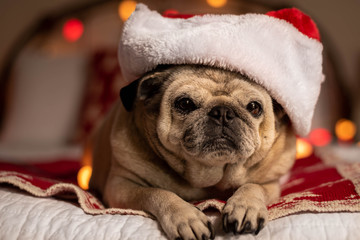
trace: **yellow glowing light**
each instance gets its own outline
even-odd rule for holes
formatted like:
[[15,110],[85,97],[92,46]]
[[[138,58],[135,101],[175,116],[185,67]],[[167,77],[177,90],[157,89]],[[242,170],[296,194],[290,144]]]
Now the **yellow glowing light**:
[[299,159],[309,157],[313,152],[313,148],[311,144],[307,141],[305,139],[299,138],[296,141],[296,159]]
[[349,141],[353,139],[356,133],[356,128],[355,124],[351,121],[346,119],[341,119],[336,123],[335,128],[335,132],[338,139],[344,141]]
[[92,147],[90,142],[86,142],[83,153],[81,165],[84,166],[91,165],[92,163]]
[[207,0],[207,2],[211,7],[218,8],[223,7],[227,2],[227,0]]
[[87,190],[89,187],[89,183],[92,172],[92,167],[90,166],[83,166],[79,171],[77,176],[77,180],[79,185],[82,189]]
[[128,0],[124,0],[126,1],[122,1],[119,3],[118,10],[119,17],[124,21],[126,21],[130,16],[135,9],[136,7],[137,2],[136,1]]

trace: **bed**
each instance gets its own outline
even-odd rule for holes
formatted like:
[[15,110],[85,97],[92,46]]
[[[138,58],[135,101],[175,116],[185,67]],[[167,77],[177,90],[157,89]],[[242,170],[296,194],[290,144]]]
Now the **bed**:
[[[94,216],[86,214],[78,207],[68,202],[55,199],[40,199],[36,198],[12,188],[7,188],[1,187],[0,192],[0,198],[1,202],[0,211],[1,215],[0,224],[0,235],[1,239],[108,239],[166,239],[157,222],[151,219],[140,216],[126,215],[98,215]],[[359,239],[360,235],[359,226],[360,214],[356,213],[308,213],[289,216],[271,221],[257,236],[247,235],[236,237],[230,234],[225,235],[218,227],[216,230],[217,235],[215,239],[313,239]],[[211,217],[212,222],[218,222],[220,218],[216,215]]]
[[[159,225],[151,216],[144,212],[125,209],[104,208],[101,202],[90,193],[80,188],[77,184],[75,176],[80,167],[76,152],[70,151],[65,155],[56,154],[51,156],[52,161],[33,161],[21,162],[17,156],[18,163],[2,161],[0,167],[0,239],[166,239]],[[268,224],[257,236],[251,235],[236,236],[224,233],[221,227],[221,212],[224,202],[213,199],[192,203],[207,214],[214,225],[216,230],[216,239],[360,239],[360,161],[340,162],[336,159],[336,166],[327,159],[326,163],[320,158],[313,155],[309,157],[297,160],[290,174],[282,184],[282,197],[275,203],[268,206],[270,219]]]

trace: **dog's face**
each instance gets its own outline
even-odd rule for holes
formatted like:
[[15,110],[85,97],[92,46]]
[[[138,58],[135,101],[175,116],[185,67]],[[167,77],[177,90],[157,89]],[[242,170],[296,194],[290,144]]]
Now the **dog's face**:
[[[134,110],[137,117],[136,124],[142,129],[149,143],[157,153],[167,160],[170,166],[185,176],[188,166],[218,167],[222,168],[229,163],[245,163],[255,155],[264,154],[269,151],[276,136],[276,123],[280,114],[274,108],[272,99],[265,89],[239,74],[214,68],[202,66],[174,66],[166,69],[149,73],[140,80]],[[188,177],[193,179],[193,175]]]

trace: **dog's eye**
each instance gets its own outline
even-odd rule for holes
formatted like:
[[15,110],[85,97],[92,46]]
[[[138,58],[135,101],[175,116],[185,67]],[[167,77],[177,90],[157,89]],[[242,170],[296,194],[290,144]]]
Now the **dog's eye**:
[[262,113],[262,108],[261,104],[255,101],[253,101],[249,103],[246,108],[252,115],[252,116],[257,117],[259,117]]
[[198,108],[193,101],[189,98],[180,98],[175,101],[175,107],[183,113],[189,113],[197,109]]

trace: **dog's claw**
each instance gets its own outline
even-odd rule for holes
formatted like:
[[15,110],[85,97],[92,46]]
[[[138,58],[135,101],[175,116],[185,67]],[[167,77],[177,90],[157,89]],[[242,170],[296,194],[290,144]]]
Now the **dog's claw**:
[[222,224],[223,222],[223,229],[227,234],[229,232],[228,225],[228,213],[227,213],[223,215]]
[[228,215],[227,213],[223,215],[223,219],[222,220],[224,232],[229,233],[229,232],[233,232],[233,234],[239,234],[240,232],[238,230],[239,224],[240,223],[236,220],[232,222],[229,222]]
[[237,229],[239,224],[237,220],[235,220],[235,221],[232,225],[233,229],[232,229],[234,234],[237,234]]
[[247,221],[244,226],[240,232],[240,234],[252,233],[251,232],[251,223],[248,221]]
[[215,237],[215,233],[213,225],[212,226],[211,222],[208,222],[207,225],[210,232],[210,239],[214,239]]
[[257,235],[264,226],[264,224],[265,220],[263,218],[259,218],[258,221],[258,226],[255,232],[255,235]]

